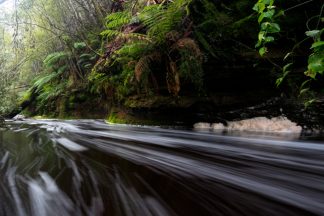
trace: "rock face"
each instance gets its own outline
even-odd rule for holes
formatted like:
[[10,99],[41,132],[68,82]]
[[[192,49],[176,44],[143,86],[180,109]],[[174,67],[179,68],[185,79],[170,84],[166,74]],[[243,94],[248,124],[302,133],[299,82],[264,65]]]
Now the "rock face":
[[291,121],[285,117],[280,116],[276,117],[270,119],[265,117],[259,117],[237,121],[232,121],[228,122],[226,126],[224,124],[220,123],[208,124],[210,123],[196,123],[194,126],[195,129],[210,129],[217,130],[240,131],[253,131],[260,132],[283,133],[301,133],[302,127]]
[[17,114],[14,118],[13,116],[13,120],[18,121],[22,121],[26,119],[27,118],[23,115],[18,114],[18,116]]

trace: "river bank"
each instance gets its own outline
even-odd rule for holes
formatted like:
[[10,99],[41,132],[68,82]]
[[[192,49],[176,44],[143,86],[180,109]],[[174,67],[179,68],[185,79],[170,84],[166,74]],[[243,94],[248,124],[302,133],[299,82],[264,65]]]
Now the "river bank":
[[186,128],[193,128],[196,123],[203,122],[210,124],[216,124],[226,126],[232,122],[237,122],[261,117],[268,119],[280,117],[287,118],[293,122],[305,132],[314,132],[318,133],[323,131],[324,113],[323,103],[319,101],[307,108],[299,101],[295,99],[289,99],[282,97],[274,97],[262,102],[241,102],[234,97],[232,100],[228,99],[221,99],[215,100],[208,98],[200,98],[180,97],[176,98],[170,97],[157,97],[149,99],[134,99],[125,103],[127,106],[110,105],[101,103],[101,108],[89,109],[89,103],[74,107],[74,109],[59,115],[31,115],[31,112],[27,110],[21,112],[24,116],[38,120],[45,119],[104,119],[109,123],[121,124],[140,125],[165,126],[178,126]]

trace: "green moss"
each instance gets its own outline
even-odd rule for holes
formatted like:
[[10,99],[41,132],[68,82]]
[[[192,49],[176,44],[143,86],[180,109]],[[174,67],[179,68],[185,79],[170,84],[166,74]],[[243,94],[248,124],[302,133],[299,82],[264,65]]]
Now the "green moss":
[[33,116],[32,115],[32,113],[28,110],[26,109],[22,111],[21,114],[27,117]]
[[31,100],[32,96],[32,91],[30,90],[26,91],[22,94],[22,95],[18,102],[20,104],[22,104],[27,101]]
[[106,119],[106,122],[110,124],[122,124],[141,125],[166,125],[166,122],[162,122],[155,119],[146,118],[133,115],[122,110],[115,111],[113,110],[108,116]]
[[31,118],[37,120],[48,119],[55,119],[53,117],[45,116],[47,115],[43,115],[41,116],[34,116]]
[[130,97],[125,101],[124,105],[129,108],[140,108],[138,109],[145,108],[153,108],[170,107],[185,108],[189,107],[200,99],[201,98],[195,97],[184,97],[160,96],[153,96],[148,98],[146,97],[141,97],[135,96],[137,97]]

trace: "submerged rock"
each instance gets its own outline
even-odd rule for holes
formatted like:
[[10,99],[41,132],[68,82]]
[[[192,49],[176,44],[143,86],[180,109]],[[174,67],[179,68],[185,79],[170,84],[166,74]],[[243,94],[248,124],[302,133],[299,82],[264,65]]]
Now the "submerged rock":
[[279,117],[275,117],[270,119],[265,117],[256,117],[254,118],[237,121],[233,121],[227,122],[227,123],[226,127],[224,124],[220,123],[215,123],[211,125],[208,123],[196,123],[194,126],[195,129],[211,129],[215,130],[244,131],[270,132],[281,133],[301,133],[302,129],[302,127],[291,121],[288,118],[280,116]]

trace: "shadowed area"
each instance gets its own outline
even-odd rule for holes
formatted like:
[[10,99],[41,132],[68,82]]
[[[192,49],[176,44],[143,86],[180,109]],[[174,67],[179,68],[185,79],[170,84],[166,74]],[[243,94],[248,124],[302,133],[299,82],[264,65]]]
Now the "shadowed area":
[[116,125],[108,125],[101,121],[88,120],[74,121],[40,121],[28,120],[21,122],[7,122],[0,132],[0,215],[155,215],[307,215],[316,215],[324,213],[324,146],[320,140],[324,140],[319,136],[304,136],[245,133],[234,133],[221,134],[199,131]]

